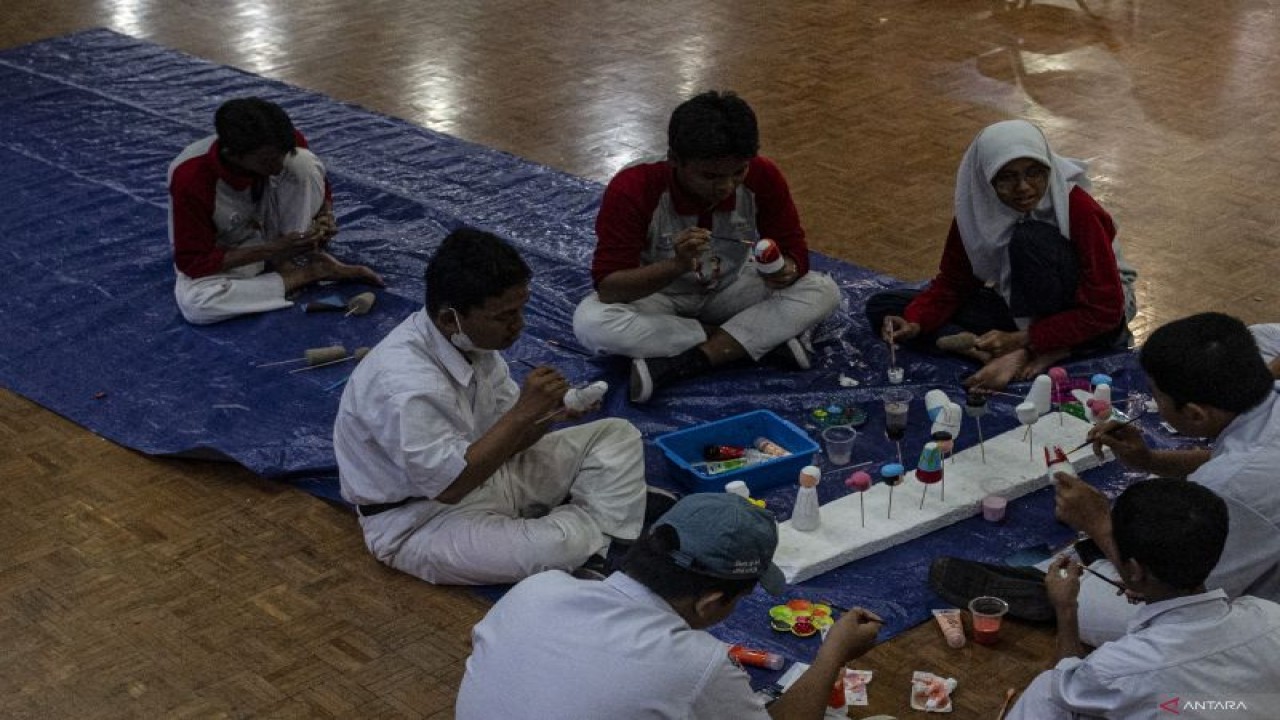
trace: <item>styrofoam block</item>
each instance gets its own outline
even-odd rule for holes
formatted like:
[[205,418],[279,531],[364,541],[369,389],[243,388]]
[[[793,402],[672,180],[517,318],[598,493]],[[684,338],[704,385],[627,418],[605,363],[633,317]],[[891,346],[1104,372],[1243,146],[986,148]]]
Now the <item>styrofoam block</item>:
[[[944,461],[945,503],[938,484],[930,486],[922,511],[919,506],[923,484],[915,480],[915,471],[907,472],[905,481],[893,490],[892,519],[886,517],[890,488],[880,482],[864,493],[866,528],[862,528],[858,492],[821,505],[821,525],[815,530],[803,533],[792,528],[789,521],[780,525],[779,544],[773,560],[791,583],[800,582],[980,513],[981,499],[993,493],[1011,500],[1049,485],[1041,446],[1055,444],[1073,448],[1084,440],[1092,425],[1072,415],[1054,412],[1041,417],[1032,427],[1034,445],[1029,455],[1024,425],[986,440],[984,464],[977,444]],[[1071,457],[1076,470],[1081,473],[1111,459],[1101,461],[1090,451],[1083,450]]]

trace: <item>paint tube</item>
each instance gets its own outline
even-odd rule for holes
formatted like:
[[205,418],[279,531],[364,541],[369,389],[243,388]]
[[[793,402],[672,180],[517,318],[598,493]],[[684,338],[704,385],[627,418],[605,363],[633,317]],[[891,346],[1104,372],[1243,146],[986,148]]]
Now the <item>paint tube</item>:
[[942,631],[949,646],[953,648],[962,648],[966,643],[960,609],[933,609],[932,612]]
[[762,650],[747,648],[741,645],[732,645],[729,649],[729,656],[741,665],[747,665],[774,670],[780,670],[785,662],[784,658],[779,654]]

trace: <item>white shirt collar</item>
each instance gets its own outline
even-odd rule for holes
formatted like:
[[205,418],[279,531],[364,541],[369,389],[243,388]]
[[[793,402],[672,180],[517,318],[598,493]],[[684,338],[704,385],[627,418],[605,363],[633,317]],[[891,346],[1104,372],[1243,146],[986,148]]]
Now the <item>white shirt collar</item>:
[[474,376],[474,368],[467,355],[476,361],[497,351],[481,350],[465,353],[453,345],[440,331],[430,319],[425,307],[414,314],[413,319],[414,325],[423,338],[429,352],[438,359],[450,376],[460,385],[464,387],[469,386]]
[[1178,613],[1183,620],[1189,615],[1193,617],[1225,612],[1224,606],[1230,603],[1224,590],[1219,588],[1201,593],[1173,598],[1143,605],[1128,624],[1128,632],[1133,633],[1158,622],[1160,616],[1179,610],[1187,611]]
[[630,577],[625,572],[619,571],[608,576],[603,582],[618,592],[640,603],[652,606],[674,614],[687,628],[687,624],[684,620],[666,600],[635,579]]

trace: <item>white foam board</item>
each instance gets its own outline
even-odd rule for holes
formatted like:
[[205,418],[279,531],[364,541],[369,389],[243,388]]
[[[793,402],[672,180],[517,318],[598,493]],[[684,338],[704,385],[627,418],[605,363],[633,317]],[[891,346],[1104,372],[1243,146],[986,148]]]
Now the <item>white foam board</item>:
[[[944,482],[929,485],[922,510],[919,504],[925,485],[915,480],[914,470],[907,473],[904,482],[892,489],[892,515],[888,517],[890,487],[878,481],[865,494],[865,528],[862,524],[859,494],[853,493],[822,505],[820,527],[808,532],[793,529],[789,520],[779,526],[779,544],[773,560],[791,583],[800,582],[848,563],[908,541],[981,512],[981,500],[992,493],[1011,500],[1049,485],[1042,446],[1057,444],[1069,449],[1084,441],[1091,424],[1068,414],[1050,411],[1031,426],[1031,453],[1024,425],[985,440],[985,463],[977,444],[944,461]],[[1112,459],[1100,460],[1087,448],[1070,456],[1078,474]],[[902,445],[904,463],[911,467],[917,459],[922,446]]]

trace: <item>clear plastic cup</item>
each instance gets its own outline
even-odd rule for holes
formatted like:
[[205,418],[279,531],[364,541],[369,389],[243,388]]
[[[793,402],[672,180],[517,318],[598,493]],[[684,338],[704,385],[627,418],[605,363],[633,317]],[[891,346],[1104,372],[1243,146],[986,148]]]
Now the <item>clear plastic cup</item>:
[[992,645],[997,642],[1003,616],[1008,612],[1009,607],[1007,602],[999,598],[990,596],[981,596],[970,601],[969,606],[972,618],[974,641],[979,644]]
[[826,450],[827,459],[833,465],[839,467],[851,464],[853,446],[858,433],[852,427],[841,425],[826,428],[822,432],[822,436]]
[[882,393],[881,398],[884,404],[886,416],[886,429],[891,440],[899,440],[905,432],[908,422],[910,405],[913,398],[911,391],[904,389],[889,389]]

